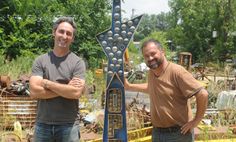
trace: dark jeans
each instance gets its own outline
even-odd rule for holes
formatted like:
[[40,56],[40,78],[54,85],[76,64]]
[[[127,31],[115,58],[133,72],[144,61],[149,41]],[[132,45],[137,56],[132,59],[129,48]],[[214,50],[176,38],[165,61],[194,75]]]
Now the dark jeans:
[[34,136],[34,142],[79,142],[79,124],[70,124],[56,125],[50,125],[42,123],[36,123],[35,127]]
[[153,128],[152,133],[152,142],[194,142],[194,134],[193,132],[189,132],[183,135],[182,133],[181,135],[181,131],[179,125],[178,127],[162,128]]

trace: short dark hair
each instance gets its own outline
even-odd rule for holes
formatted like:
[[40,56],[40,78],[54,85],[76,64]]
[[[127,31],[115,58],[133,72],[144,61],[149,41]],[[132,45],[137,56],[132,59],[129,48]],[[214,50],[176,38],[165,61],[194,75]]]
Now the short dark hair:
[[73,33],[74,37],[76,34],[76,30],[77,28],[76,23],[75,23],[73,18],[72,17],[68,17],[62,16],[64,17],[60,17],[54,22],[53,27],[54,32],[58,27],[59,25],[60,24],[63,22],[66,22],[70,24],[71,24],[72,28],[73,26],[74,32],[73,31],[74,35]]
[[159,41],[152,38],[150,39],[149,39],[143,42],[142,47],[141,45],[141,50],[142,52],[144,47],[145,47],[150,43],[154,43],[158,48],[162,50],[163,48],[160,42]]

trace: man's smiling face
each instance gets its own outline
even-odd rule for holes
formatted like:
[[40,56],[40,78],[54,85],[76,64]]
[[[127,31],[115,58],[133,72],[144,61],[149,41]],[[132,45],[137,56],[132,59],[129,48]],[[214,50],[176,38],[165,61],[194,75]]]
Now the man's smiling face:
[[56,30],[55,29],[53,33],[54,37],[54,43],[56,47],[58,47],[69,48],[69,47],[74,40],[74,29],[71,24],[70,24],[66,22],[63,22],[59,24]]

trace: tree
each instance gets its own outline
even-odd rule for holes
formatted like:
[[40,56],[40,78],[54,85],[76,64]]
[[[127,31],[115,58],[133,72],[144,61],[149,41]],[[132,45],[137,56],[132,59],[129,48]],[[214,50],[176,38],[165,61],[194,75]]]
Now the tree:
[[168,30],[169,29],[168,18],[168,13],[163,13],[163,12],[157,15],[153,15],[155,14],[149,15],[145,14],[142,19],[136,33],[135,32],[134,41],[138,41],[141,40],[146,37],[153,32],[157,31],[161,31],[163,32]]
[[[100,53],[101,50],[95,38],[96,34],[100,32],[110,25],[110,18],[109,14],[111,5],[109,0],[50,0],[52,1],[45,0],[4,0],[0,2],[0,32],[2,33],[0,36],[0,49],[3,54],[10,60],[19,56],[26,56],[30,54],[38,54],[44,52],[48,50],[52,47],[53,43],[52,36],[52,24],[54,20],[58,17],[63,15],[70,16],[74,18],[78,28],[76,38],[74,43],[72,46],[72,50],[79,54],[84,55],[91,51],[91,47],[96,53]],[[95,45],[88,48],[84,47],[80,47],[87,45],[83,43],[89,43],[89,45]],[[89,61],[90,56],[83,56]],[[104,54],[100,54],[104,56]]]
[[[171,28],[168,32],[168,37],[173,39],[174,43],[183,49],[180,50],[190,51],[193,55],[193,58],[195,61],[206,62],[210,60],[215,60],[220,58],[222,61],[228,53],[234,52],[236,44],[232,37],[228,36],[231,31],[235,31],[235,10],[236,8],[235,1],[229,0],[211,0],[207,1],[201,0],[171,0],[169,2],[171,9]],[[212,37],[212,33],[215,29],[218,35],[217,38]]]

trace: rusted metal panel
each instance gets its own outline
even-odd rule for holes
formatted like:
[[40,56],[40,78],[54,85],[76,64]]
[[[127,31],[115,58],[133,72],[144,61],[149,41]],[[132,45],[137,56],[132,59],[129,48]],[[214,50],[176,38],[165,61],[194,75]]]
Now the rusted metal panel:
[[23,129],[24,128],[30,128],[34,125],[36,116],[36,112],[37,102],[36,100],[32,100],[29,96],[24,96],[10,95],[5,93],[4,95],[0,96],[0,125],[2,129],[7,128],[12,128],[15,121],[19,121],[21,124]]
[[0,74],[0,88],[6,88],[4,87],[9,88],[10,84],[10,80],[11,81],[9,76],[1,76]]

